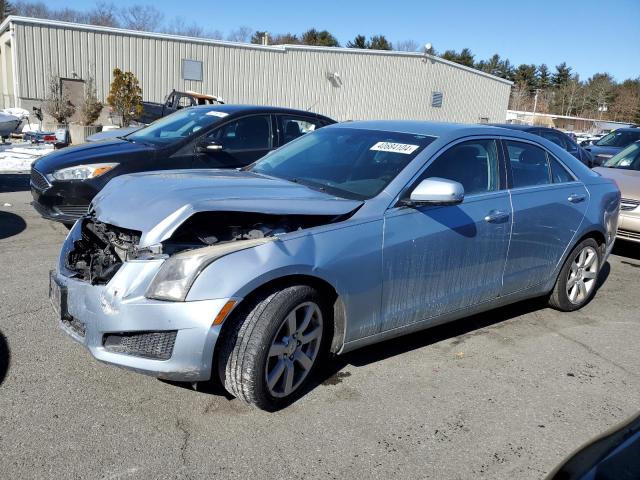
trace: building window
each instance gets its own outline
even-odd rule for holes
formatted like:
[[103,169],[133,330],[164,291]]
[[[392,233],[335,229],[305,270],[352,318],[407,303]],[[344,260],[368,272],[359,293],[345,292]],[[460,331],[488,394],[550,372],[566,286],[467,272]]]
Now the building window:
[[479,117],[479,123],[482,124],[488,124],[489,122],[489,117]]
[[182,59],[182,78],[186,80],[203,81],[203,63],[200,61],[186,59]]
[[441,92],[432,92],[432,97],[431,106],[434,107],[438,108],[442,107],[443,97],[443,93]]

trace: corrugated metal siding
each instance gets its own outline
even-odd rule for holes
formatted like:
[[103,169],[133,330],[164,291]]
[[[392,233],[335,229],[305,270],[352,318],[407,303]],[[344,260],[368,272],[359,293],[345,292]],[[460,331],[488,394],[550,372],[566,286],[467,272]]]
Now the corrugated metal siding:
[[[140,79],[144,100],[161,101],[171,89],[194,90],[221,96],[229,103],[248,103],[278,105],[313,110],[340,120],[353,119],[425,119],[462,122],[478,122],[481,116],[492,122],[504,122],[509,97],[510,85],[493,78],[455,67],[447,63],[418,56],[376,54],[339,50],[332,51],[297,48],[263,48],[199,42],[172,38],[146,37],[90,28],[16,22],[16,48],[19,70],[19,96],[24,99],[41,99],[45,97],[47,78],[52,73],[71,78],[74,72],[80,78],[95,77],[99,96],[103,99],[107,96],[113,67],[131,71]],[[181,62],[182,58],[203,61],[203,82],[181,80]],[[430,105],[433,90],[444,94],[442,107],[436,109]],[[334,71],[340,74],[342,86],[335,86],[326,76]]]

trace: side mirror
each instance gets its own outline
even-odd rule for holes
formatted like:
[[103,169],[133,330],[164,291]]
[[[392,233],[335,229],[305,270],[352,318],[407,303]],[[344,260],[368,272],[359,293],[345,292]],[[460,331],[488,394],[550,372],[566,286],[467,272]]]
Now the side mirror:
[[221,144],[214,142],[210,142],[204,141],[200,143],[199,143],[196,148],[198,153],[210,153],[217,152],[223,150],[223,146]]
[[422,180],[411,193],[408,204],[413,205],[424,205],[428,204],[437,205],[453,205],[460,204],[464,198],[464,188],[460,183],[452,180],[435,177]]

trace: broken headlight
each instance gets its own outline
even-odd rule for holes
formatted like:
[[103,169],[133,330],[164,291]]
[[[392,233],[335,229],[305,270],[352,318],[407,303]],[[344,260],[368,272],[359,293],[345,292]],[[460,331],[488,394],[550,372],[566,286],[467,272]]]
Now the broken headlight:
[[97,177],[111,170],[119,164],[117,163],[100,163],[94,164],[79,165],[62,169],[55,171],[50,175],[51,179],[59,181],[78,180],[84,180]]
[[275,237],[266,237],[258,239],[237,241],[182,252],[168,258],[163,264],[151,283],[145,295],[147,298],[160,300],[175,301],[184,301],[193,283],[197,277],[206,267],[219,258],[234,252],[254,247],[275,240]]

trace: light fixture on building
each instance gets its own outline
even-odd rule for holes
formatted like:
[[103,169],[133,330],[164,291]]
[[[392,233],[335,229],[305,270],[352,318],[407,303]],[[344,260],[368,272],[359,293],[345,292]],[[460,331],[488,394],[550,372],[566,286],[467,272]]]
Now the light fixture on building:
[[338,87],[342,86],[343,82],[341,77],[339,73],[337,72],[329,72],[328,74],[327,72],[327,77],[332,84],[336,87]]

